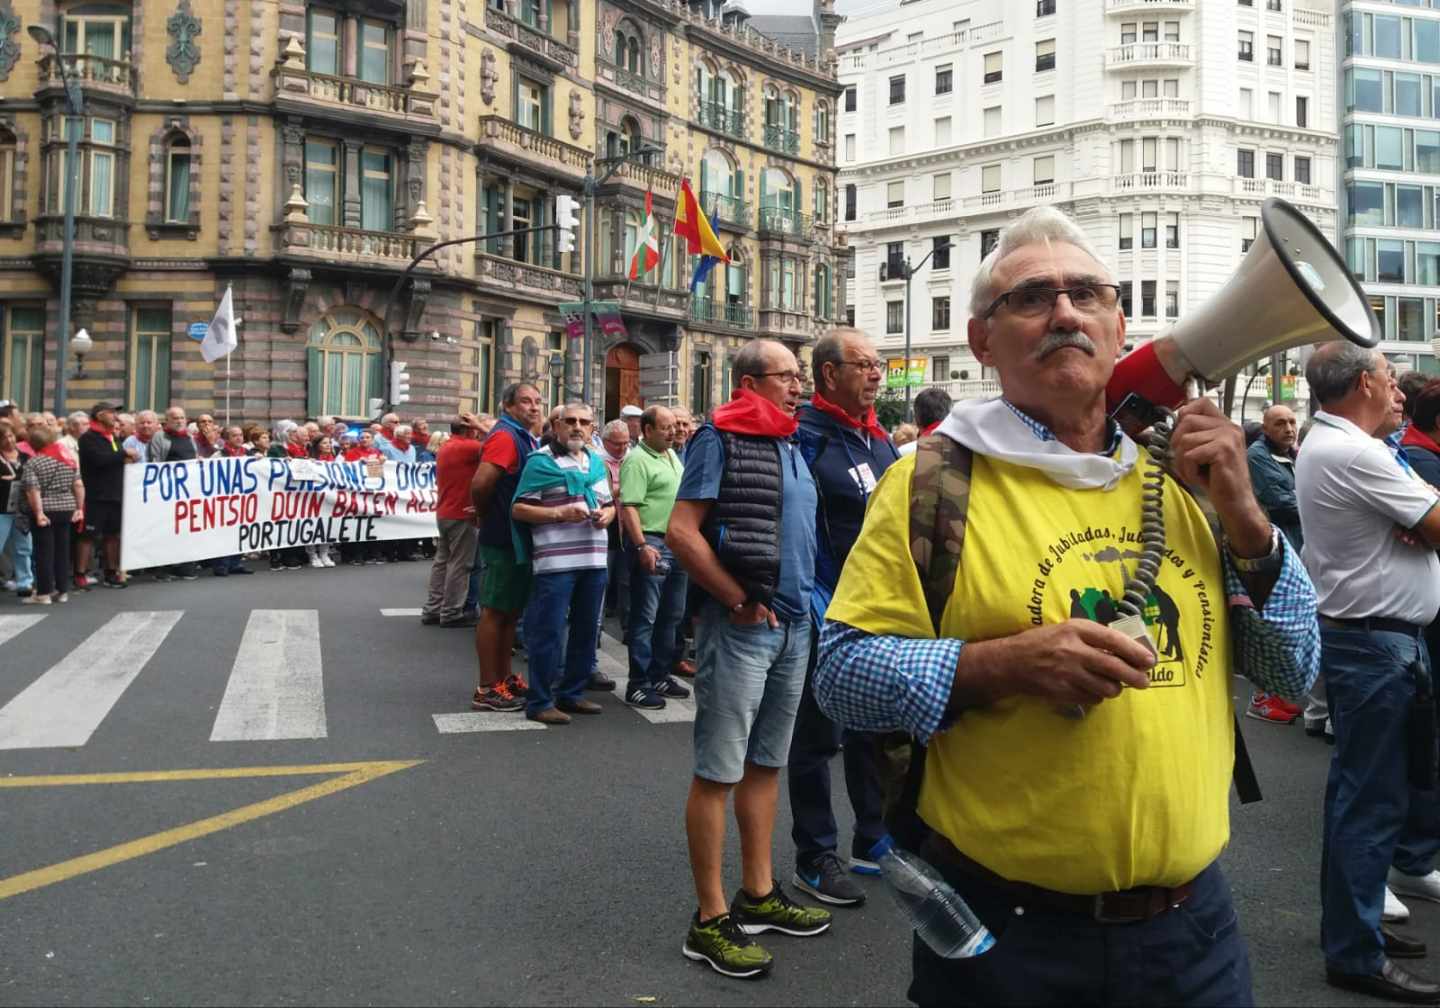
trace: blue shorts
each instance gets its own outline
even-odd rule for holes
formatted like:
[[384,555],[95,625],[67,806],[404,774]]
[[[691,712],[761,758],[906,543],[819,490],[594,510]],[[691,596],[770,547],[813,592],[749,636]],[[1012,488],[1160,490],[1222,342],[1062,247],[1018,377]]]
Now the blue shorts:
[[787,765],[794,722],[803,691],[813,629],[809,618],[771,628],[766,621],[752,626],[734,626],[722,606],[707,602],[696,619],[697,671],[695,679],[696,718],[694,724],[695,776],[718,783],[735,784],[743,778],[745,762],[778,769]]

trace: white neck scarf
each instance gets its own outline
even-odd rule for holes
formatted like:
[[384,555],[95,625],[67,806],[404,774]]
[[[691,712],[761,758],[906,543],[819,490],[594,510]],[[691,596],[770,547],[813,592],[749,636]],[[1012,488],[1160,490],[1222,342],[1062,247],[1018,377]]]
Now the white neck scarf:
[[1041,441],[1002,399],[968,400],[956,404],[937,430],[978,454],[989,456],[1017,465],[1040,470],[1057,484],[1074,489],[1113,489],[1136,465],[1139,449],[1129,437],[1123,435],[1118,460],[1102,454],[1077,452],[1057,440]]

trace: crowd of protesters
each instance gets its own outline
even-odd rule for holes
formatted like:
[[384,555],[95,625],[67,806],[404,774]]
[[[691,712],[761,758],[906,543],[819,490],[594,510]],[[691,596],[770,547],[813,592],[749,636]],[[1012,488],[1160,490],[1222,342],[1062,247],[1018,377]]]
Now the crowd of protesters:
[[[265,562],[274,571],[335,567],[339,563],[373,565],[431,558],[435,553],[434,539],[304,546],[133,571],[123,570],[120,561],[124,475],[126,465],[223,457],[261,456],[318,460],[432,462],[450,434],[430,431],[424,418],[404,423],[393,413],[364,426],[326,415],[302,423],[283,419],[269,428],[259,425],[221,425],[209,412],[190,419],[185,409],[174,405],[161,414],[148,410],[127,414],[115,403],[101,401],[87,412],[73,412],[62,420],[49,412],[22,414],[13,404],[0,402],[0,568],[6,588],[28,606],[69,602],[71,592],[101,587],[123,590],[141,576],[157,581],[196,580],[204,570],[217,577],[253,574],[252,562]],[[489,418],[469,417],[482,430]]]

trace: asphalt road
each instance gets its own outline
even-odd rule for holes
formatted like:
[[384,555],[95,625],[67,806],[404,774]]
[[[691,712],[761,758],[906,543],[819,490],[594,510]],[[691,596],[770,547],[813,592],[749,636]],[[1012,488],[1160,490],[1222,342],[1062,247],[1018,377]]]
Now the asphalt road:
[[[864,880],[873,900],[861,910],[840,910],[831,933],[812,939],[765,937],[778,962],[772,976],[758,983],[728,980],[682,958],[679,951],[693,903],[681,817],[691,761],[689,722],[653,723],[608,697],[604,714],[559,729],[441,732],[434,716],[467,712],[475,665],[468,632],[421,627],[415,617],[380,613],[419,606],[427,563],[98,589],[43,611],[0,600],[0,730],[7,716],[61,703],[75,738],[63,745],[0,749],[0,1004],[891,1004],[904,1001],[910,941],[880,881]],[[1250,944],[1260,1004],[1336,1005],[1377,1003],[1325,987],[1317,940],[1320,801],[1329,749],[1299,730],[1244,722],[1267,801],[1234,812],[1232,845],[1224,858]],[[266,717],[236,718],[248,697],[242,672],[270,668],[322,689],[320,724],[303,689]],[[1440,947],[1440,907],[1412,902],[1412,934]],[[790,876],[789,809],[782,803],[776,846],[777,868]],[[137,772],[215,771],[199,777],[133,780]],[[264,734],[306,723],[307,737],[270,741]],[[485,715],[469,722],[519,724],[516,715]],[[132,774],[119,783],[71,775]],[[44,616],[21,630],[16,616]]]

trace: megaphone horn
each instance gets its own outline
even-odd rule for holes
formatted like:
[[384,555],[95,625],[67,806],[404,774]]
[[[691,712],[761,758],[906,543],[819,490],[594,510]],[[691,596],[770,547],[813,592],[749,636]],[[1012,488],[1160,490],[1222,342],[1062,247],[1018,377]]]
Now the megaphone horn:
[[1287,201],[1269,197],[1261,207],[1261,228],[1243,261],[1226,285],[1203,305],[1160,335],[1172,339],[1193,373],[1213,385],[1234,374],[1250,362],[1302,345],[1343,338],[1369,349],[1378,345],[1383,330],[1365,295],[1339,253],[1311,221]]

